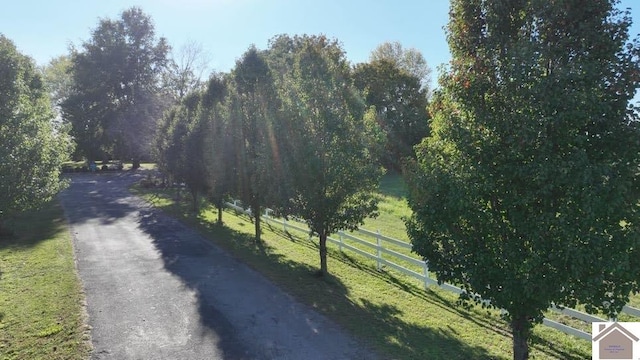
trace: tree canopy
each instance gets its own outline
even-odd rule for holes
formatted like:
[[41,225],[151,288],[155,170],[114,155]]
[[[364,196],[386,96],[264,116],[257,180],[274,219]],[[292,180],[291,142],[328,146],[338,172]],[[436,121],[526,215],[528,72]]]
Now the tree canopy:
[[276,73],[280,74],[279,87],[285,114],[280,136],[282,147],[287,150],[281,152],[289,173],[288,180],[292,191],[288,211],[305,220],[311,230],[319,236],[321,274],[328,273],[326,240],[329,235],[343,229],[355,229],[365,218],[376,214],[378,200],[373,194],[383,173],[370,152],[367,128],[364,121],[365,104],[353,87],[349,67],[342,50],[338,43],[323,36],[301,36],[292,38],[282,35],[271,40],[270,57]]
[[236,193],[239,198],[250,207],[255,226],[256,241],[260,241],[261,231],[260,227],[262,210],[270,203],[274,203],[283,173],[278,171],[280,159],[278,155],[277,142],[272,141],[280,110],[279,101],[269,67],[262,53],[252,46],[244,54],[237,62],[232,74],[233,78],[230,89],[230,133],[233,138],[236,169]]
[[60,178],[62,163],[68,159],[72,146],[71,139],[62,127],[53,125],[54,114],[50,100],[42,78],[31,59],[18,51],[12,41],[0,34],[0,145],[0,209],[0,232],[4,231],[2,224],[7,217],[24,210],[36,207],[49,200],[63,187],[64,183]]
[[373,50],[370,56],[370,62],[385,61],[391,62],[399,68],[418,79],[422,89],[428,97],[430,93],[431,71],[422,53],[418,50],[414,48],[405,49],[400,42],[386,42],[381,44]]
[[638,290],[640,239],[638,229],[640,143],[638,109],[629,103],[639,85],[638,43],[628,41],[629,16],[616,10],[616,0],[547,2],[543,0],[509,1],[454,0],[451,5],[448,39],[453,58],[449,70],[440,77],[440,87],[430,107],[433,114],[432,134],[417,147],[418,158],[408,177],[410,190],[409,203],[414,213],[406,225],[415,251],[424,257],[440,280],[460,284],[469,296],[477,295],[506,310],[514,335],[514,359],[528,358],[527,340],[533,325],[542,321],[544,311],[552,304],[571,306],[581,302],[590,311],[600,310],[613,319],[628,300],[629,292]]
[[123,12],[118,20],[101,19],[97,28],[93,30],[91,39],[83,43],[81,49],[72,51],[72,69],[74,84],[73,94],[62,104],[64,118],[72,124],[72,132],[78,143],[79,149],[88,159],[93,160],[110,156],[133,160],[135,166],[144,158],[149,158],[156,126],[166,102],[160,87],[161,74],[165,70],[169,48],[164,38],[156,39],[152,21],[141,9],[133,7]]
[[366,103],[371,106],[375,106],[377,114],[377,122],[386,137],[383,153],[379,154],[382,165],[389,169],[400,170],[405,158],[415,157],[413,147],[429,134],[429,130],[426,95],[420,84],[420,78],[400,68],[397,63],[386,59],[382,59],[356,65],[353,70],[355,86],[363,93]]

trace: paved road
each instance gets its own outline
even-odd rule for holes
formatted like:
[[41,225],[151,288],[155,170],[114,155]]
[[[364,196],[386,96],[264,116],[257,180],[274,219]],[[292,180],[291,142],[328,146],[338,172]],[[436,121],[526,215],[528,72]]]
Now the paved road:
[[127,191],[128,186],[142,175],[124,174],[80,174],[72,176],[72,185],[60,195],[73,234],[78,268],[85,290],[94,351],[91,359],[306,359],[373,359],[374,355],[362,347],[334,324],[305,306],[300,305],[257,273],[232,258],[177,221],[161,213]]

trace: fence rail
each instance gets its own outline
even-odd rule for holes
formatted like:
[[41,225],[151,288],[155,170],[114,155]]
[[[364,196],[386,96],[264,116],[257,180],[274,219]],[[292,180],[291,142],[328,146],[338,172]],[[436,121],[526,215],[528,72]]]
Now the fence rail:
[[[383,265],[421,281],[425,287],[436,286],[453,293],[461,294],[464,290],[454,285],[446,283],[439,284],[437,280],[430,276],[427,263],[420,259],[384,247],[384,243],[388,243],[400,248],[408,250],[412,250],[412,244],[382,235],[379,231],[375,232],[366,229],[360,228],[355,232],[374,238],[376,242],[367,241],[351,234],[340,231],[336,234],[337,238],[329,236],[327,240],[331,243],[336,244],[340,251],[348,250],[375,261],[378,270],[382,269]],[[282,219],[271,216],[272,211],[268,208],[261,217],[269,224],[274,223],[282,226],[283,231],[295,230],[311,237],[313,235],[309,228],[290,223],[286,219]],[[608,321],[599,317],[566,307],[561,308],[553,305],[550,310],[588,323]],[[591,334],[547,318],[543,318],[543,324],[573,336],[587,340],[592,340]],[[251,215],[250,209],[245,209],[237,199],[232,202],[226,202],[227,207],[234,209],[236,212]],[[421,268],[420,272],[405,267],[383,257],[384,254]],[[626,314],[640,318],[640,309],[624,306],[621,312]],[[350,244],[346,240],[365,246],[376,253],[369,252]]]

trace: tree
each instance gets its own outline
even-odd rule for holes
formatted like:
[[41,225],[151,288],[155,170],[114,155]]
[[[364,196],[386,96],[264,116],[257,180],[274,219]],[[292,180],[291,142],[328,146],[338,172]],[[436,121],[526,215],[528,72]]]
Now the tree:
[[[199,111],[201,92],[194,91],[183,98],[181,102],[171,107],[165,114],[161,121],[156,140],[156,148],[158,152],[158,165],[160,170],[169,175],[172,183],[184,183],[191,194],[193,211],[197,213],[199,209],[199,195],[208,193],[208,189],[206,180],[204,148],[207,140],[204,130],[204,122],[200,120]],[[180,194],[178,187],[178,195]]]
[[73,76],[75,86],[73,94],[62,105],[64,117],[72,124],[74,137],[78,140],[79,148],[89,160],[110,155],[133,160],[134,168],[138,166],[142,158],[149,158],[157,121],[167,103],[160,88],[160,80],[166,66],[169,47],[164,38],[156,39],[152,21],[141,9],[134,7],[123,12],[119,20],[102,19],[93,33],[90,40],[82,44],[82,51],[72,50]]
[[169,183],[183,183],[185,176],[187,163],[184,157],[189,125],[188,111],[183,103],[178,103],[168,109],[165,113],[160,122],[155,142],[156,149],[157,165],[161,173],[168,175]]
[[42,79],[32,60],[18,51],[12,41],[0,34],[0,145],[0,209],[0,233],[7,230],[3,228],[3,222],[11,215],[40,205],[49,200],[63,187],[64,183],[60,178],[62,163],[67,160],[72,147],[71,139],[62,127],[56,127],[53,122],[54,116],[49,98]]
[[214,76],[208,81],[206,91],[193,91],[184,98],[183,102],[185,111],[186,135],[182,140],[184,153],[182,157],[185,164],[183,178],[192,195],[193,207],[194,212],[198,213],[199,195],[207,195],[218,208],[218,222],[222,222],[222,213],[224,196],[227,195],[230,184],[226,168],[229,164],[229,147],[230,140],[227,136],[227,129],[222,108],[226,93],[226,84],[223,79]]
[[232,177],[234,164],[233,151],[233,139],[229,131],[229,115],[226,101],[228,90],[228,80],[220,76],[214,75],[209,80],[205,91],[202,96],[201,103],[201,122],[204,128],[203,133],[206,140],[203,147],[205,172],[205,178],[207,183],[209,200],[217,207],[218,223],[222,225],[222,216],[225,198],[229,193],[234,182]]
[[183,153],[181,157],[183,173],[180,175],[191,194],[193,211],[197,214],[199,210],[199,196],[209,192],[205,160],[206,158],[204,149],[207,142],[206,120],[200,116],[200,111],[201,91],[193,91],[183,99],[183,109],[182,113],[184,117],[180,118],[186,131],[183,138],[180,138],[176,141],[182,141],[182,147]]
[[70,57],[66,55],[62,55],[51,60],[47,65],[42,68],[43,79],[48,89],[54,109],[61,106],[66,99],[68,99],[71,94],[73,87],[73,78],[71,72],[72,63]]
[[178,101],[192,91],[200,88],[203,84],[202,77],[208,66],[208,58],[201,45],[192,41],[184,44],[177,53],[173,53],[171,59],[169,59],[164,81],[172,94]]
[[319,236],[320,275],[328,274],[326,238],[339,230],[357,228],[367,216],[375,215],[377,208],[377,199],[373,194],[377,187],[382,171],[372,157],[368,147],[371,138],[366,130],[364,119],[365,108],[364,103],[352,85],[350,70],[343,51],[336,41],[330,40],[323,36],[304,36],[291,38],[284,35],[271,39],[270,58],[276,72],[281,77],[278,82],[285,114],[279,135],[279,142],[289,175],[289,181],[292,191],[288,212],[304,219],[311,230]]
[[412,148],[428,135],[429,129],[428,125],[427,102],[425,91],[421,87],[419,78],[398,67],[397,63],[384,59],[356,65],[354,71],[355,86],[363,92],[367,105],[372,105],[376,107],[378,124],[386,136],[385,150],[381,155],[381,163],[388,169],[400,170],[404,158],[415,156]]
[[405,49],[399,42],[385,42],[372,51],[370,58],[370,62],[383,61],[388,61],[394,64],[399,68],[405,71],[419,80],[422,89],[427,97],[430,95],[429,87],[431,80],[431,70],[428,65],[421,52],[414,48]]
[[234,141],[234,153],[236,158],[237,193],[242,202],[249,205],[254,220],[256,242],[260,243],[261,235],[261,212],[265,205],[275,198],[278,193],[279,181],[282,177],[277,143],[271,140],[276,132],[274,128],[279,114],[279,100],[276,92],[270,70],[263,56],[255,47],[251,47],[236,64],[233,74],[233,80],[230,93],[230,133]]
[[463,299],[480,297],[507,311],[505,315],[512,327],[514,359],[528,358],[528,341],[533,325],[543,320],[543,312],[552,304],[572,306],[582,302],[589,312],[599,310],[613,319],[628,300],[629,292],[638,290],[640,243],[638,224],[640,138],[637,108],[629,103],[639,85],[638,42],[628,43],[629,15],[615,10],[616,1],[506,1],[454,0],[451,5],[448,39],[453,58],[448,72],[440,77],[440,88],[432,104],[432,135],[417,147],[418,160],[413,164],[407,180],[410,188],[409,203],[414,212],[406,227],[415,251],[426,259],[439,280],[459,284],[466,292]]

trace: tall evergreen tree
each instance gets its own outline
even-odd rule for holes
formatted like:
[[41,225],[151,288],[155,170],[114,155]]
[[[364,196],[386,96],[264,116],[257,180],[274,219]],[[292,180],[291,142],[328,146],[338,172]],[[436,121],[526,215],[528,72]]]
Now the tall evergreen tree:
[[440,280],[462,285],[467,297],[479,296],[505,311],[512,328],[514,360],[528,358],[528,341],[533,325],[542,321],[544,311],[553,304],[572,306],[582,302],[589,311],[600,310],[614,319],[628,299],[631,290],[638,291],[640,246],[638,205],[640,198],[640,139],[638,109],[629,103],[639,86],[638,42],[629,42],[630,16],[615,9],[619,2],[608,0],[580,1],[512,0],[507,1],[455,0],[451,3],[448,39],[453,58],[449,70],[440,77],[440,88],[432,104],[432,135],[417,147],[418,158],[408,178],[413,215],[406,225],[415,251],[426,259]]

